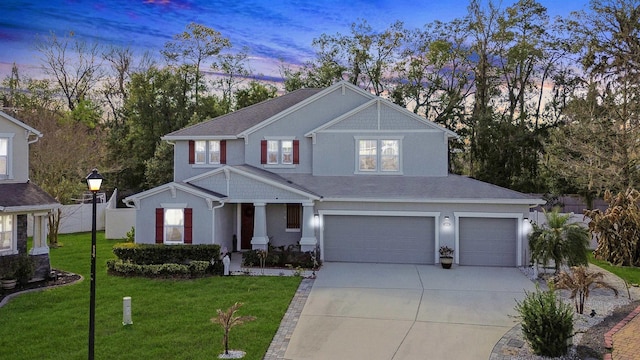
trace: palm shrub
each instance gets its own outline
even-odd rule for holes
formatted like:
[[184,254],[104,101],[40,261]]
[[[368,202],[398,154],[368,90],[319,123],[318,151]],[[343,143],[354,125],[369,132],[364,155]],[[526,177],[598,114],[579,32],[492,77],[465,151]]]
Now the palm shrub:
[[219,324],[222,328],[224,333],[223,336],[223,343],[225,351],[224,354],[229,356],[229,335],[230,331],[233,327],[257,319],[253,316],[236,316],[236,312],[244,304],[237,302],[225,311],[220,310],[222,309],[217,309],[217,316],[210,319],[212,323]]
[[566,354],[568,349],[568,340],[572,337],[573,327],[573,313],[571,306],[558,300],[552,284],[549,290],[541,291],[538,286],[535,292],[526,292],[526,298],[521,302],[516,301],[516,305],[515,309],[519,314],[521,321],[521,325],[524,337],[531,347],[535,354],[548,357],[556,357]]
[[600,272],[589,272],[585,266],[580,266],[576,267],[572,267],[570,272],[562,271],[554,280],[556,289],[565,289],[571,291],[570,299],[574,300],[576,312],[583,315],[585,299],[588,299],[591,288],[606,288],[612,290],[617,298],[618,292],[616,288],[607,283],[602,279],[604,275]]
[[533,230],[529,236],[529,245],[531,256],[531,261],[536,264],[540,263],[546,267],[551,259],[555,265],[555,274],[559,273],[561,265],[566,263],[570,266],[584,265],[588,264],[588,256],[589,234],[587,229],[575,223],[569,223],[570,214],[560,214],[556,208],[550,212],[545,212],[547,223],[542,226],[533,223]]
[[617,266],[640,266],[640,192],[634,189],[629,189],[614,196],[609,190],[605,192],[604,199],[610,206],[603,212],[598,209],[585,211],[585,215],[591,218],[588,229],[595,235],[598,244],[594,253],[596,258],[605,260]]

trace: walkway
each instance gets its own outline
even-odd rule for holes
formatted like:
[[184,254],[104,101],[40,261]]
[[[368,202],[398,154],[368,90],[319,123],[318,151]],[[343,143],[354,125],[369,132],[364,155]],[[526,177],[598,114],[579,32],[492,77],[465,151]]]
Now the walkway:
[[640,359],[640,315],[640,305],[635,310],[608,332],[605,336],[605,343],[608,348],[614,347],[611,355],[605,357],[605,360],[609,359],[616,360],[635,360]]

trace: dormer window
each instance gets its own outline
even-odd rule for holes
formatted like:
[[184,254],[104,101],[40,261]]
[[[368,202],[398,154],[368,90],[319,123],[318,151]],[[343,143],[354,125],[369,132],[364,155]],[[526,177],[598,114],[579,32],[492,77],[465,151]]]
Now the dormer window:
[[206,165],[218,165],[226,163],[226,140],[199,140],[197,141],[189,141],[189,164]]

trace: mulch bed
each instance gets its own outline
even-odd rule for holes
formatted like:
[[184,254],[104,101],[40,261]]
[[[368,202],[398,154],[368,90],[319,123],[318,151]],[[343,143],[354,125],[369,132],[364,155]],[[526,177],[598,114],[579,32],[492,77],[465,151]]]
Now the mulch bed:
[[56,275],[49,279],[38,281],[34,281],[23,285],[19,285],[15,288],[10,290],[0,289],[0,304],[4,298],[12,294],[21,292],[26,291],[58,286],[64,285],[76,282],[82,279],[80,275],[60,270],[53,269],[51,273]]

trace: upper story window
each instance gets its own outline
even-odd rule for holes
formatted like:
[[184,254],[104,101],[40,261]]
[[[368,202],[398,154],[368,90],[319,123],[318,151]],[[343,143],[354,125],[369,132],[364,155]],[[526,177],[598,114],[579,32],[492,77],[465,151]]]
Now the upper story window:
[[261,145],[261,163],[269,165],[292,165],[299,164],[299,140],[287,139],[269,139],[267,140],[262,140]]
[[357,162],[356,173],[381,173],[398,174],[401,170],[401,159],[400,154],[401,138],[356,138],[356,146]]
[[226,163],[226,140],[200,140],[198,141],[189,141],[189,164],[208,165],[217,165]]
[[0,215],[0,252],[8,251],[9,252],[13,251],[16,245],[15,245],[13,233],[13,215]]
[[11,138],[13,134],[0,134],[0,180],[10,178],[11,172]]

